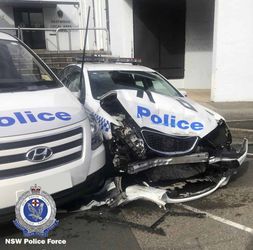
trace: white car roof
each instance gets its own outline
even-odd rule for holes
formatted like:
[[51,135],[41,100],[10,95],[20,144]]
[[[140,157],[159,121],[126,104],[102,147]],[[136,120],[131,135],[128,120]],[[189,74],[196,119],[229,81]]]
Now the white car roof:
[[16,39],[12,36],[6,33],[2,32],[0,32],[0,40],[6,40],[17,41],[17,39]]
[[[89,71],[93,71],[112,70],[116,70],[135,71],[141,71],[150,72],[154,72],[154,70],[147,67],[142,66],[138,65],[134,65],[126,63],[84,63],[84,68]],[[81,67],[81,64],[78,64],[79,67]]]

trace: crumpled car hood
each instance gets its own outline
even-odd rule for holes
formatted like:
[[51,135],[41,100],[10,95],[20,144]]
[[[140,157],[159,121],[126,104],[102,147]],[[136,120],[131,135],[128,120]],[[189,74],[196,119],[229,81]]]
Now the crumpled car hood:
[[131,116],[140,128],[150,128],[170,135],[191,136],[198,136],[202,138],[217,127],[217,121],[224,118],[216,113],[193,101],[188,98],[182,97],[169,97],[158,93],[132,90],[117,90],[117,98],[126,110]]

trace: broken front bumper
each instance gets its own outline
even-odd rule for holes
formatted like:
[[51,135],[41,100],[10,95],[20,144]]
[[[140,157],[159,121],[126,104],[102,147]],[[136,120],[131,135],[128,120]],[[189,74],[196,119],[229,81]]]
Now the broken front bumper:
[[248,140],[244,139],[240,149],[238,151],[234,152],[221,152],[219,156],[211,156],[211,158],[207,152],[201,153],[197,153],[189,155],[172,157],[160,157],[148,160],[143,161],[139,161],[134,163],[129,164],[128,169],[128,174],[135,174],[142,171],[152,168],[161,166],[176,165],[188,163],[203,163],[214,164],[220,162],[236,162],[240,165],[242,164],[245,159],[247,155],[248,149]]
[[144,184],[145,185],[130,185],[123,191],[117,186],[113,180],[107,182],[103,189],[99,193],[95,194],[92,201],[87,204],[82,206],[78,211],[83,210],[88,210],[93,207],[97,207],[107,205],[111,207],[115,207],[129,203],[136,200],[145,200],[153,202],[160,207],[165,207],[166,204],[179,203],[191,201],[202,198],[214,192],[220,187],[224,186],[228,181],[230,177],[222,177],[215,187],[209,188],[210,189],[205,189],[199,192],[184,194],[183,197],[172,198],[168,190],[156,187],[152,187]]
[[119,201],[117,205],[122,205],[130,202],[135,200],[142,199],[151,201],[155,203],[159,206],[160,206],[164,207],[166,204],[179,203],[191,201],[202,198],[209,195],[214,192],[219,188],[225,185],[228,180],[229,177],[222,177],[216,186],[194,193],[189,193],[181,197],[174,198],[170,197],[170,193],[166,190],[164,190],[160,188],[156,188],[148,186],[135,185],[127,187],[125,191],[126,198]]
[[[107,205],[113,207],[126,204],[132,201],[139,200],[148,200],[155,203],[160,207],[165,207],[166,204],[179,203],[191,201],[202,198],[209,195],[221,187],[227,184],[232,174],[236,172],[235,169],[241,165],[247,156],[248,148],[248,140],[244,139],[240,149],[232,153],[230,152],[224,152],[218,156],[214,157],[209,157],[208,153],[190,154],[192,155],[164,158],[158,158],[146,161],[139,162],[131,165],[129,172],[132,174],[154,167],[190,163],[206,163],[210,165],[221,162],[226,163],[231,163],[226,165],[229,171],[225,171],[216,176],[209,173],[204,177],[196,177],[189,178],[183,181],[181,180],[172,184],[168,184],[167,186],[151,186],[145,182],[139,184],[127,185],[123,188],[122,182],[124,177],[115,178],[114,180],[108,180],[103,189],[98,193],[93,196],[93,200],[89,203],[81,207],[80,210],[86,210],[96,206]],[[202,183],[205,182],[209,182],[207,186],[198,190],[184,189],[188,184],[194,184],[198,182]],[[179,193],[176,194],[172,191],[178,189]]]

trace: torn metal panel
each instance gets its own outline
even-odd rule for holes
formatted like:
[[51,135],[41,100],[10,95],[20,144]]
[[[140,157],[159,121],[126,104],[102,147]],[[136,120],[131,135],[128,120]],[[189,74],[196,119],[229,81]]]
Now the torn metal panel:
[[[230,177],[221,177],[215,184],[213,180],[214,185],[209,187],[202,190],[194,191],[190,192],[186,191],[180,193],[178,197],[174,197],[171,191],[177,189],[177,188],[182,189],[182,184],[186,186],[186,183],[181,183],[177,185],[164,187],[153,187],[149,186],[145,183],[141,185],[139,184],[127,186],[124,191],[119,190],[119,189],[113,180],[108,181],[102,190],[98,193],[94,195],[94,199],[87,204],[82,206],[78,211],[88,210],[92,208],[106,205],[111,207],[122,206],[128,203],[138,200],[146,200],[152,202],[156,204],[161,208],[165,208],[165,204],[179,203],[191,201],[202,198],[216,191],[220,187],[225,186],[229,178]],[[192,179],[186,180],[186,182],[193,183],[206,180],[205,179],[198,179]],[[99,197],[96,200],[96,196]]]
[[209,153],[199,153],[195,154],[189,155],[174,157],[161,157],[139,162],[129,164],[128,171],[129,174],[134,174],[150,168],[161,166],[173,165],[184,164],[189,163],[187,164],[194,163],[199,163],[208,162],[209,157]]

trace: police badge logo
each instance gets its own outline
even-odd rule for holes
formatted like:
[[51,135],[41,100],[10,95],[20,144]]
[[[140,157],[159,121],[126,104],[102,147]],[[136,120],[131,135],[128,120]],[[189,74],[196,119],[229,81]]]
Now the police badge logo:
[[42,190],[39,186],[35,185],[30,188],[30,191],[25,192],[19,199],[16,205],[15,212],[16,216],[16,220],[13,221],[16,227],[22,231],[24,236],[27,237],[34,236],[47,237],[49,232],[53,229],[58,225],[59,221],[55,219],[56,213],[56,207],[55,203],[53,199],[49,194]]

